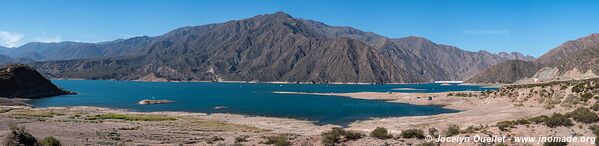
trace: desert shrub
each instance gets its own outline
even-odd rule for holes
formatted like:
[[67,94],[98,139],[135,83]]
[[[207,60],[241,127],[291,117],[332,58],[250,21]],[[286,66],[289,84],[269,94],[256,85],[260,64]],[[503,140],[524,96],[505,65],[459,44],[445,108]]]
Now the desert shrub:
[[266,137],[266,139],[267,141],[263,143],[265,144],[279,146],[291,146],[292,144],[293,143],[289,142],[287,136],[283,135],[277,135],[279,136],[274,136]]
[[497,127],[502,131],[508,131],[510,127],[511,128],[514,128],[514,122],[510,121],[502,121],[497,123]]
[[474,133],[479,130],[480,130],[480,128],[476,128],[473,126],[469,126],[464,130],[463,129],[462,133]]
[[332,130],[325,132],[324,131],[321,135],[322,143],[325,145],[333,145],[336,143],[337,143],[341,142],[343,133],[345,133],[345,131],[343,129],[339,128],[333,128]]
[[61,144],[59,140],[55,138],[50,136],[51,137],[46,137],[40,141],[40,144],[43,146],[61,146]]
[[535,124],[544,123],[549,117],[546,115],[542,115],[540,116],[534,117],[529,119],[529,121],[535,123]]
[[362,134],[358,132],[349,131],[345,131],[344,129],[335,127],[337,128],[332,128],[332,130],[324,132],[321,135],[322,143],[325,145],[333,145],[337,143],[339,143],[346,140],[355,140],[359,139],[363,137],[363,134]]
[[521,125],[531,124],[530,123],[530,121],[526,119],[521,119],[514,121],[514,124]]
[[566,146],[569,144],[566,142],[546,142],[542,145],[545,146]]
[[[467,97],[472,97],[477,95],[470,93],[466,93],[456,92],[458,93],[453,93],[452,96]],[[449,93],[448,96],[450,96]]]
[[445,133],[446,136],[451,136],[458,135],[460,133],[460,129],[459,126],[455,125],[450,125],[447,129],[447,131]]
[[206,142],[209,144],[212,144],[217,141],[224,141],[225,139],[221,137],[215,136],[211,137],[207,139],[206,138]]
[[418,129],[409,129],[402,131],[402,132],[400,136],[403,138],[416,138],[420,139],[424,138],[424,132],[422,130]]
[[590,99],[593,98],[593,95],[590,93],[585,93],[581,95],[580,96],[582,101],[586,102]]
[[553,115],[545,120],[545,125],[552,128],[560,126],[563,126],[568,127],[573,125],[572,121],[566,116],[558,113],[554,113]]
[[599,103],[595,103],[589,108],[592,109],[594,111],[599,111]]
[[12,124],[10,124],[10,133],[4,136],[4,144],[10,146],[17,146],[21,145],[30,146],[39,146],[39,144],[37,140],[32,135],[28,133],[24,127],[20,127],[16,125]]
[[344,135],[345,139],[350,140],[357,140],[362,138],[365,136],[361,133],[352,131],[346,131]]
[[587,123],[591,123],[595,122],[599,120],[599,118],[596,113],[591,112],[588,108],[579,108],[565,115],[572,118],[573,119],[578,122]]
[[436,137],[439,131],[435,128],[433,127],[434,128],[429,128],[428,133],[430,135],[434,137]]
[[580,83],[578,84],[573,87],[572,87],[571,91],[572,89],[572,92],[576,92],[576,93],[584,91],[584,87],[585,83]]
[[370,134],[370,136],[375,138],[382,139],[388,139],[392,137],[392,135],[388,134],[388,130],[386,128],[378,127],[374,129]]
[[593,133],[594,135],[599,136],[599,126],[595,125],[591,125],[589,128]]
[[580,103],[579,97],[578,97],[574,95],[570,94],[566,96],[564,100],[561,104],[562,107],[572,107],[572,106]]
[[246,139],[250,137],[248,136],[238,136],[240,137],[235,137],[234,142],[235,140],[235,143],[247,142],[248,140]]

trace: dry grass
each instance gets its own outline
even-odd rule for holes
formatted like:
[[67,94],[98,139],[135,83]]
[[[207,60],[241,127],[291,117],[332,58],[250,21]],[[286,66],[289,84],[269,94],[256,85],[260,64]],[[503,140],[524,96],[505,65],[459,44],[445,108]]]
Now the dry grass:
[[142,114],[138,115],[123,114],[109,113],[107,114],[102,114],[96,115],[86,118],[88,120],[93,120],[112,119],[120,119],[130,121],[168,121],[177,120],[177,118],[159,115]]
[[17,109],[9,112],[7,112],[11,115],[20,116],[33,117],[44,118],[48,118],[56,116],[61,116],[65,114],[63,113],[62,113],[50,110],[35,110],[21,109]]

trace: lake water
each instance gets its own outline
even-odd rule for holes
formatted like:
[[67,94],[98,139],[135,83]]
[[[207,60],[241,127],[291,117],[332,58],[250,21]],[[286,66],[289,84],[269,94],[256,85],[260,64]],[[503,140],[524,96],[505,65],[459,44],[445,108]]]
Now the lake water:
[[[177,111],[211,113],[228,113],[274,117],[282,117],[313,121],[317,124],[333,124],[344,125],[359,120],[364,120],[372,118],[405,116],[428,115],[457,112],[458,111],[435,106],[422,106],[373,100],[355,99],[346,97],[317,95],[281,94],[272,93],[278,91],[302,92],[338,93],[360,92],[364,91],[379,92],[432,92],[478,90],[492,90],[492,88],[483,88],[478,86],[427,84],[377,85],[324,85],[249,83],[218,83],[196,82],[142,82],[98,80],[53,80],[52,82],[65,89],[77,92],[77,95],[67,95],[27,101],[35,107],[66,106],[92,106],[127,109],[133,111]],[[176,101],[170,104],[140,105],[136,102],[145,99],[153,98]],[[218,106],[225,106],[225,109],[214,109]]]

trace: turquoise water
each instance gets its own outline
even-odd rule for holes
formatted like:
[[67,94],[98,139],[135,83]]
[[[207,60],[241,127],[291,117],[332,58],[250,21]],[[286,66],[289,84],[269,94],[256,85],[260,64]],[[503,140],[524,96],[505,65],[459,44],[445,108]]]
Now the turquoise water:
[[[141,82],[97,80],[52,80],[56,84],[65,89],[77,92],[77,95],[67,95],[28,101],[35,107],[66,106],[93,106],[128,109],[132,111],[178,111],[212,113],[228,113],[275,117],[282,117],[313,121],[317,124],[335,124],[344,125],[359,120],[381,117],[386,117],[426,115],[457,112],[458,111],[435,106],[422,106],[398,103],[392,103],[379,100],[367,100],[336,96],[310,95],[286,94],[277,94],[273,91],[337,93],[360,92],[364,91],[381,92],[431,92],[477,90],[492,90],[488,88],[482,88],[478,86],[467,86],[457,85],[445,86],[437,84],[376,85],[307,85],[285,84],[249,83],[215,83],[193,82]],[[150,99],[154,98],[176,101],[170,104],[140,105],[136,103],[143,99]],[[225,109],[213,109],[217,106],[225,106]],[[414,88],[406,90],[396,90],[399,88]]]

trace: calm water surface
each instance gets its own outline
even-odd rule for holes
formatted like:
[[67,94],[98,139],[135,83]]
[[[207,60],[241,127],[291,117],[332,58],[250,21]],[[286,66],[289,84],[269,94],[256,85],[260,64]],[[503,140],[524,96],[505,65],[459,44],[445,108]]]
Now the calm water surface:
[[[35,107],[66,106],[92,106],[127,109],[133,111],[178,111],[212,113],[228,113],[275,117],[282,117],[313,121],[317,124],[335,124],[344,125],[359,120],[384,117],[427,115],[456,112],[456,110],[446,109],[436,106],[422,106],[398,103],[392,103],[379,100],[367,100],[336,96],[281,94],[272,93],[276,91],[307,92],[332,93],[343,93],[368,91],[375,92],[433,92],[477,90],[494,90],[490,88],[483,88],[479,86],[424,84],[382,85],[309,85],[254,83],[215,83],[193,82],[143,82],[96,80],[53,80],[54,83],[61,87],[79,93],[75,95],[67,95],[28,101]],[[176,101],[170,104],[140,105],[136,103],[143,99],[150,99],[154,98]],[[227,109],[213,109],[217,106],[225,106]]]

